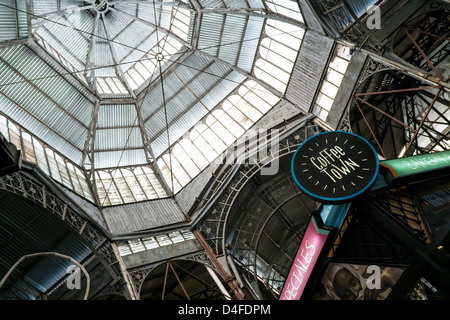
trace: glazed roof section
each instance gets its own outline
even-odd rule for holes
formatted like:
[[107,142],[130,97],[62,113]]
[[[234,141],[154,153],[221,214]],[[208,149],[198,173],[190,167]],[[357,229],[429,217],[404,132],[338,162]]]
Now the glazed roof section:
[[265,1],[195,1],[190,2],[144,1],[68,1],[19,0],[0,4],[0,15],[11,19],[0,19],[1,40],[0,47],[0,121],[3,135],[22,149],[25,159],[39,164],[50,176],[87,199],[105,206],[160,198],[174,195],[213,161],[277,103],[283,96],[305,32],[303,20],[297,3],[289,0]]

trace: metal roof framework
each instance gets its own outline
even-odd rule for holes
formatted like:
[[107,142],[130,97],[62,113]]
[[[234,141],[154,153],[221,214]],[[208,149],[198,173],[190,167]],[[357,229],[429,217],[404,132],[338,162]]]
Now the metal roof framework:
[[26,160],[36,163],[54,179],[100,207],[168,197],[176,194],[283,98],[306,28],[297,2],[288,0],[266,1],[146,1],[12,0],[0,5],[1,24],[0,41],[0,69],[3,76],[0,82],[0,127],[4,136],[21,148]]

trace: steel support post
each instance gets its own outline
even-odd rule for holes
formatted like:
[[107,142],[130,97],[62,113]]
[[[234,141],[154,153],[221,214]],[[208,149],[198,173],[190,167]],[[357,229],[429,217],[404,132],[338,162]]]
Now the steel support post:
[[419,46],[406,27],[404,27],[404,31],[414,46],[419,52],[426,61],[430,68],[434,71],[436,75],[441,81],[445,81],[443,77],[440,73],[436,68],[432,62],[424,52],[420,46]]
[[192,230],[193,233],[204,249],[208,256],[211,261],[221,277],[229,286],[235,295],[238,300],[244,300],[244,295],[243,293],[232,276],[229,275],[220,262],[209,245],[206,241],[203,236],[199,230]]
[[424,122],[428,116],[428,115],[432,108],[435,102],[442,90],[442,88],[439,88],[437,92],[426,111],[420,123],[418,128],[416,129],[414,134],[410,141],[409,142],[405,150],[405,154],[407,152],[410,147],[412,143],[415,139]]

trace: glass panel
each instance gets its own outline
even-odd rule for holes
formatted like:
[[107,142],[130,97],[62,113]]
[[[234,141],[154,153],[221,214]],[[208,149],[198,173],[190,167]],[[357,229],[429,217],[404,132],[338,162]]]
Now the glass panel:
[[195,177],[200,171],[200,169],[199,169],[191,158],[185,151],[181,146],[180,144],[176,144],[173,148],[173,155],[177,158],[178,162],[182,165],[185,170],[190,177]]
[[128,255],[132,253],[130,248],[129,247],[127,242],[117,242],[117,246],[119,251],[120,256],[124,256]]
[[71,179],[74,190],[76,192],[81,195],[84,195],[82,188],[77,175],[75,171],[74,167],[71,163],[67,163],[67,166]]
[[121,173],[121,170],[115,170],[113,171],[112,172],[112,176],[117,187],[117,191],[120,193],[121,197],[125,203],[135,202],[135,199],[130,189]]
[[71,181],[68,170],[64,161],[59,155],[55,153],[55,159],[61,176],[62,182],[66,187],[73,190],[72,184]]
[[160,246],[164,246],[172,244],[172,242],[169,237],[170,236],[163,234],[165,235],[160,235],[156,236],[156,238]]
[[132,252],[135,253],[145,251],[146,249],[140,239],[136,239],[138,240],[132,240],[128,241],[128,243],[130,247]]
[[215,111],[211,114],[211,115],[207,117],[206,121],[207,125],[212,129],[217,136],[221,137],[221,139],[227,146],[232,144],[236,139],[230,132],[221,122],[221,120],[220,113],[224,113],[223,111],[219,110]]
[[184,139],[179,142],[181,147],[188,153],[190,157],[196,164],[200,169],[201,170],[205,168],[209,163],[208,161],[199,150],[191,141],[187,139]]
[[344,74],[346,70],[349,62],[337,56],[334,56],[330,62],[330,67],[335,70],[341,73],[342,74]]
[[183,242],[184,240],[184,239],[180,232],[179,231],[175,231],[173,232],[168,234],[168,235],[173,243]]
[[251,128],[250,127],[255,123],[242,112],[237,108],[228,100],[224,102],[222,106],[224,111],[225,111],[238,123],[245,129]]
[[59,182],[63,182],[62,181],[58,168],[53,151],[54,150],[48,149],[50,148],[45,148],[45,152],[47,156],[47,158],[50,168],[50,173],[51,177]]
[[147,250],[159,247],[159,246],[158,242],[157,242],[155,237],[151,237],[147,238],[143,238],[142,241],[144,244]]
[[153,199],[158,198],[157,192],[155,190],[152,186],[151,182],[148,180],[147,176],[142,169],[143,168],[138,167],[133,170],[135,177],[141,186],[144,191],[147,198],[149,199]]
[[147,200],[147,198],[142,189],[139,183],[134,175],[133,171],[126,169],[121,169],[121,172],[124,178],[127,185],[130,189],[133,196],[136,200],[136,201],[140,201]]
[[322,91],[324,93],[329,97],[334,99],[337,93],[338,89],[338,87],[329,82],[325,80],[324,81],[321,92]]
[[25,160],[29,161],[33,163],[37,163],[35,162],[37,161],[35,156],[34,147],[32,143],[32,136],[25,132],[22,132],[22,140],[24,145],[25,153],[24,151],[24,156]]
[[330,110],[333,102],[334,101],[322,93],[319,93],[317,100],[317,104],[328,111]]
[[195,239],[195,235],[188,229],[184,229],[180,231],[185,240]]
[[160,197],[166,197],[167,195],[163,187],[160,182],[156,177],[154,173],[150,168],[146,167],[141,167],[146,176],[151,183],[152,186],[156,192],[159,198]]

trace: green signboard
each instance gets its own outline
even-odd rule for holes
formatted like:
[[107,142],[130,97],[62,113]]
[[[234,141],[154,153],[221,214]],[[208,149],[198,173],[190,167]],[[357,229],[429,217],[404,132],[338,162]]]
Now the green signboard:
[[392,180],[413,176],[419,174],[429,174],[433,172],[440,172],[443,170],[450,168],[450,151],[444,151],[435,153],[413,156],[389,160],[380,161],[380,166],[385,168],[389,171]]

